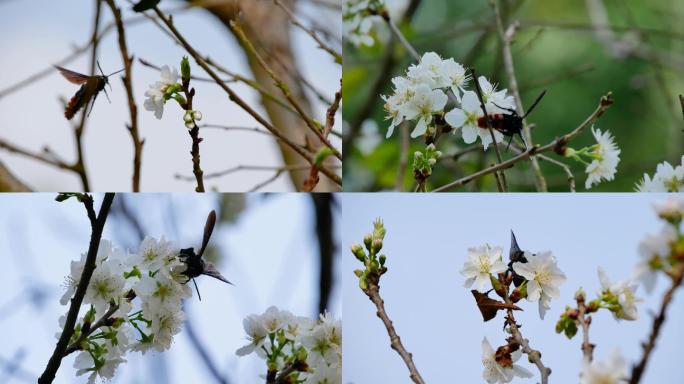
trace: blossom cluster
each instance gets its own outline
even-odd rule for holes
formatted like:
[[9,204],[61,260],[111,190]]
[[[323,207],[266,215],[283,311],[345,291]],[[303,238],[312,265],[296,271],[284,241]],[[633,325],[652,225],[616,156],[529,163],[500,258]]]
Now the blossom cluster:
[[[484,116],[477,94],[473,91],[467,90],[471,77],[463,66],[452,58],[442,59],[436,52],[428,52],[423,55],[419,63],[410,66],[405,75],[392,78],[393,92],[390,96],[382,96],[385,102],[385,109],[391,122],[387,134],[388,138],[393,134],[394,128],[405,121],[415,121],[416,124],[410,136],[414,138],[433,131],[435,118],[442,119],[455,130],[460,130],[465,143],[474,143],[479,136],[485,149],[492,141],[489,130],[481,127],[477,120]],[[497,90],[497,86],[481,75],[478,80],[487,113],[509,113],[515,106],[512,96],[508,95],[506,90]],[[446,108],[450,97],[456,106],[447,112]],[[503,135],[496,130],[494,134],[497,142],[503,141]]]
[[269,374],[281,374],[289,369],[291,373],[287,376],[287,382],[310,384],[341,384],[342,350],[342,344],[341,321],[326,312],[316,319],[293,315],[291,312],[271,306],[261,315],[252,314],[248,316],[242,321],[249,343],[236,351],[237,356],[244,356],[254,353],[267,362]]
[[[104,379],[112,379],[119,364],[124,363],[127,351],[138,351],[144,354],[151,349],[161,352],[169,349],[175,335],[180,331],[184,318],[181,302],[192,295],[186,283],[188,278],[183,274],[187,266],[178,259],[179,249],[163,237],[159,240],[147,236],[139,246],[138,252],[132,254],[115,247],[107,240],[101,240],[96,259],[96,267],[90,280],[83,300],[84,308],[90,308],[77,324],[70,345],[78,341],[77,349],[81,350],[75,359],[74,365],[78,375],[88,374],[88,383],[94,383],[98,376]],[[65,306],[74,293],[81,277],[86,259],[86,254],[82,254],[80,260],[71,262],[71,273],[66,279],[66,291],[59,302]],[[91,329],[98,321],[103,325],[97,329]],[[61,316],[59,325],[64,326],[65,316]],[[138,298],[135,308],[133,301]]]
[[362,46],[360,45],[370,46],[374,45],[375,40],[371,35],[371,31],[374,22],[380,20],[379,14],[385,7],[384,0],[343,0],[343,35],[345,40],[356,46]]
[[[531,302],[538,302],[539,313],[542,320],[549,308],[551,299],[561,297],[559,288],[566,280],[565,274],[558,268],[556,259],[551,252],[540,252],[536,254],[520,250],[514,236],[512,236],[511,255],[510,263],[506,264],[503,259],[503,247],[486,245],[469,248],[467,258],[460,273],[466,278],[464,285],[467,289],[474,285],[477,291],[484,292],[492,288],[500,297],[504,298],[504,302],[498,302],[493,299],[488,299],[490,304],[496,304],[501,309],[524,298]],[[533,376],[528,370],[516,364],[522,354],[519,345],[509,343],[501,346],[495,351],[485,337],[482,344],[483,352],[482,361],[484,368],[483,377],[487,383],[509,383],[516,377],[529,378]],[[510,284],[515,284],[515,289],[509,293]],[[485,321],[490,320],[493,316],[485,317]]]
[[638,184],[636,188],[638,192],[680,192],[684,191],[684,155],[681,159],[681,164],[673,167],[671,164],[665,161],[657,165],[656,172],[651,178],[648,174],[644,174],[642,181]]
[[521,260],[512,262],[510,268],[503,262],[503,251],[501,247],[493,247],[487,245],[469,248],[467,259],[460,273],[466,278],[464,286],[469,289],[474,283],[478,291],[483,292],[500,284],[498,275],[507,271],[511,272],[523,279],[517,290],[530,302],[538,302],[540,319],[543,319],[550,306],[551,299],[560,297],[559,286],[565,282],[566,278],[565,274],[558,268],[556,259],[550,251],[542,252],[535,254],[525,251]]

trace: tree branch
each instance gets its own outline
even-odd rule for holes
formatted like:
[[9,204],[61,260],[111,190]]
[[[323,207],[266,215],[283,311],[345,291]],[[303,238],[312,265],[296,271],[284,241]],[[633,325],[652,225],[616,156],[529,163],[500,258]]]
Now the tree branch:
[[612,93],[610,92],[602,97],[598,106],[594,112],[582,123],[570,132],[560,137],[541,147],[537,145],[532,147],[518,155],[498,164],[491,166],[447,184],[432,191],[439,192],[448,190],[452,188],[462,186],[474,180],[502,169],[506,169],[512,167],[518,162],[545,152],[553,151],[557,151],[562,148],[572,139],[585,129],[595,122],[613,103]]
[[68,347],[68,344],[73,334],[79,311],[89,283],[96,266],[97,253],[108,214],[114,198],[114,193],[106,193],[99,212],[96,216],[94,209],[92,196],[88,195],[84,195],[83,200],[91,225],[92,233],[84,267],[75,293],[71,300],[64,327],[53,352],[44,371],[38,380],[38,384],[50,384],[54,379],[57,371]]
[[[509,86],[516,102],[517,111],[521,116],[525,115],[515,73],[514,64],[511,49],[511,41],[517,27],[517,23],[510,24],[508,30],[504,30],[503,23],[497,0],[490,0],[490,4],[493,8],[498,32],[502,43],[502,50],[504,65],[509,81]],[[536,157],[530,158],[536,179],[537,190],[540,192],[547,192],[546,182],[540,168]],[[523,119],[523,135],[526,142],[526,146],[530,147],[534,147],[530,128],[525,119]]]
[[658,315],[654,319],[651,332],[647,342],[642,344],[643,350],[643,354],[638,364],[633,366],[629,384],[638,384],[641,380],[643,374],[652,352],[654,348],[662,326],[665,322],[667,309],[671,302],[675,291],[681,285],[684,278],[684,266],[680,266],[676,274],[672,279],[672,285],[665,293],[663,297]]
[[127,127],[133,143],[134,156],[133,165],[132,188],[133,192],[140,192],[140,179],[142,151],[144,140],[140,141],[137,118],[137,108],[134,97],[131,68],[132,68],[132,57],[129,55],[125,36],[125,32],[120,10],[115,5],[113,0],[106,0],[114,16],[118,35],[118,42],[125,70],[122,80],[127,94],[128,104],[131,123]]
[[387,331],[390,340],[391,346],[400,356],[406,365],[409,371],[411,380],[417,384],[425,384],[425,383],[413,361],[412,354],[407,351],[403,345],[399,336],[396,332],[392,322],[387,313],[384,306],[384,302],[380,295],[379,279],[385,270],[378,273],[367,275],[368,287],[362,290],[375,305],[377,309],[376,315],[381,319]]

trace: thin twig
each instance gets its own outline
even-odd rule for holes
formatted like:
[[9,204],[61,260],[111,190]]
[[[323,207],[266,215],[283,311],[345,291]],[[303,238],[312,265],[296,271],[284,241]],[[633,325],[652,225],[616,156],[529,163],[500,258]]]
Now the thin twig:
[[276,85],[281,91],[290,104],[294,108],[310,130],[316,135],[323,145],[327,146],[338,159],[342,161],[342,156],[341,152],[331,144],[320,128],[312,118],[304,110],[304,109],[291,93],[288,86],[273,70],[264,59],[257,51],[252,43],[246,35],[240,25],[235,21],[231,21],[230,24],[231,29],[238,38],[244,47],[257,61],[260,65],[268,74]]
[[134,96],[132,81],[132,57],[129,55],[126,40],[124,27],[120,10],[116,6],[113,0],[106,0],[114,16],[117,29],[119,46],[125,71],[122,79],[127,95],[130,118],[130,125],[126,125],[132,139],[134,155],[133,162],[132,191],[135,192],[140,192],[140,185],[142,152],[144,141],[140,139],[139,134],[137,116],[137,107]]
[[477,172],[454,181],[436,189],[432,192],[439,192],[448,190],[452,188],[462,186],[474,180],[494,172],[512,167],[518,162],[545,152],[554,151],[565,146],[568,142],[593,123],[613,104],[612,92],[610,92],[602,97],[598,106],[594,112],[582,123],[572,131],[558,138],[543,146],[534,146],[518,155],[493,166],[483,169]]
[[93,324],[87,331],[82,333],[74,342],[69,345],[64,353],[64,357],[65,357],[74,352],[81,349],[81,344],[84,340],[98,329],[106,324],[110,318],[118,309],[120,305],[111,305],[105,314]]
[[315,31],[303,25],[296,17],[292,11],[278,0],[273,0],[275,4],[281,8],[288,16],[292,24],[296,26],[305,32],[315,40],[318,44],[319,48],[330,54],[334,58],[337,63],[342,63],[342,54],[338,53],[330,47],[324,42],[322,40]]
[[[475,70],[471,67],[471,71],[476,91],[480,104],[481,109],[484,115],[488,130],[491,136],[492,142],[498,163],[502,163],[502,159],[497,143],[493,128],[491,119],[487,111],[478,78]],[[499,177],[495,175],[497,181],[497,185],[500,192],[505,192],[507,189],[507,185],[505,175],[504,171],[500,172],[501,179],[499,183]]]
[[391,346],[400,356],[408,368],[410,377],[413,382],[417,384],[425,384],[425,383],[413,361],[412,354],[407,351],[403,345],[400,338],[395,329],[391,320],[388,315],[384,306],[384,302],[380,295],[379,279],[383,272],[367,275],[368,286],[363,291],[375,305],[377,309],[376,315],[381,319],[388,333],[390,340]]
[[583,354],[583,359],[585,364],[591,363],[593,359],[593,352],[595,345],[589,342],[589,329],[591,322],[592,317],[586,314],[587,307],[586,309],[584,294],[576,296],[578,307],[578,316],[577,320],[582,328],[583,337],[583,341],[581,347]]
[[389,15],[389,13],[385,10],[381,15],[393,33],[408,52],[412,56],[414,60],[419,61],[421,57],[417,52],[415,48],[410,44],[398,27],[394,22]]
[[[227,169],[222,171],[211,173],[207,173],[204,177],[205,179],[209,179],[221,177],[227,175],[241,171],[295,171],[306,170],[310,168],[310,165],[306,164],[301,164],[297,165],[275,166],[261,166],[243,165],[239,165]],[[176,174],[174,178],[181,180],[190,181],[194,179],[193,177]]]
[[[490,0],[490,4],[493,9],[498,32],[502,43],[502,53],[505,68],[509,82],[509,87],[514,97],[516,104],[518,114],[522,116],[525,115],[515,73],[514,64],[511,49],[511,42],[514,34],[517,27],[517,23],[512,23],[505,31],[497,0]],[[536,158],[532,157],[530,159],[535,176],[537,189],[540,193],[547,191],[546,183],[540,167]],[[523,119],[523,135],[527,147],[534,147],[530,128],[525,119]]]
[[408,155],[410,143],[409,134],[409,129],[408,124],[402,123],[399,128],[400,128],[400,143],[401,141],[400,150],[399,163],[397,172],[397,176],[395,185],[395,189],[400,192],[404,191],[404,184],[405,175],[408,164]]
[[70,339],[73,334],[79,311],[89,283],[96,266],[96,262],[97,254],[105,223],[114,198],[114,193],[106,193],[98,214],[94,213],[93,200],[90,195],[85,195],[82,200],[87,212],[90,222],[92,231],[88,250],[82,273],[67,314],[63,330],[44,371],[38,380],[38,384],[50,384],[54,380],[56,373],[59,368]]
[[[82,187],[85,192],[89,192],[90,188],[84,157],[83,135],[85,128],[86,120],[88,116],[88,104],[86,103],[82,113],[80,123],[74,130],[74,135],[77,151],[77,159],[74,165],[75,172],[78,174],[81,181]],[[92,45],[92,51],[90,65],[90,76],[94,75],[96,70],[98,49],[99,43],[98,33],[101,16],[101,12],[102,2],[99,0],[95,0],[96,8],[93,30],[91,37]]]
[[662,326],[665,322],[667,309],[671,302],[675,291],[681,285],[684,278],[684,266],[679,268],[672,280],[672,284],[663,296],[658,315],[654,318],[651,332],[647,342],[643,344],[643,354],[638,364],[633,367],[629,384],[638,384],[641,380],[643,374],[652,352],[653,351]]
[[[516,323],[512,309],[507,309],[508,317],[507,316],[510,331],[513,338],[520,346],[523,352],[528,356],[528,360],[536,366],[537,366],[541,376],[541,384],[548,384],[548,378],[552,370],[544,365],[541,359],[541,352],[533,349],[529,346],[529,341],[523,337]],[[503,298],[507,304],[512,304],[511,300],[507,297]]]

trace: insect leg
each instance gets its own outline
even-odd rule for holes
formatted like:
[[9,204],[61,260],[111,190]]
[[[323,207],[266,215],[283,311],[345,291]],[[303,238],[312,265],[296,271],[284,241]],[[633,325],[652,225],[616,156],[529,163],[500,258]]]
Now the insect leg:
[[[105,88],[103,88],[103,90],[107,98],[109,103],[111,104],[111,101]],[[111,87],[110,88],[111,90]]]
[[[87,114],[87,116],[88,118],[90,114],[94,108],[94,106],[98,93],[96,92],[93,96],[93,98],[91,104],[90,109]],[[87,109],[87,104],[86,107]]]
[[195,287],[198,295],[199,301],[201,301],[201,296],[199,292],[198,287],[194,278],[192,280]]

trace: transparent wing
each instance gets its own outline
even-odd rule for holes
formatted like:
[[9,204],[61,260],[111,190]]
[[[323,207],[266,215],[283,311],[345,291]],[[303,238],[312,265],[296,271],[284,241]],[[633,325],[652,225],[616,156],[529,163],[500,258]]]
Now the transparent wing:
[[55,66],[56,69],[70,82],[76,84],[82,84],[86,82],[89,78],[89,76],[84,75],[77,72],[72,71],[59,66]]

